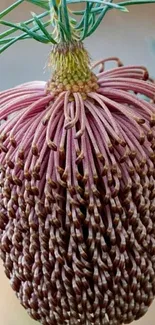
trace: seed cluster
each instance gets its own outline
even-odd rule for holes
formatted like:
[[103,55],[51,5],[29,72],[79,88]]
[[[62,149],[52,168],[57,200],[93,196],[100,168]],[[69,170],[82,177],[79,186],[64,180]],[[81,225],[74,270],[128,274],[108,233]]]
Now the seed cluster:
[[85,101],[80,92],[72,92],[74,99],[70,102],[71,90],[64,91],[56,97],[52,92],[47,94],[45,83],[38,82],[25,84],[0,94],[0,206],[0,250],[7,276],[21,303],[32,317],[45,325],[99,325],[118,325],[131,322],[145,314],[155,295],[155,129],[155,104],[148,101],[154,99],[155,85],[146,80],[146,69],[142,67],[121,67],[106,71],[98,72],[98,92],[89,92]]

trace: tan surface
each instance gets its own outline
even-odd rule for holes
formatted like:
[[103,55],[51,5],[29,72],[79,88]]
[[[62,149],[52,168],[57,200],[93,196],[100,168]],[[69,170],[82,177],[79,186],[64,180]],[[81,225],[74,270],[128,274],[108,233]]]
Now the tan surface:
[[[137,8],[135,11],[130,8],[131,14],[121,14],[114,12],[108,14],[104,22],[95,35],[90,40],[88,39],[86,43],[88,48],[92,55],[93,59],[115,55],[119,56],[126,64],[138,64],[147,65],[151,71],[151,75],[155,77],[155,55],[151,51],[151,42],[152,38],[155,38],[155,6],[151,5],[149,8],[145,6]],[[18,84],[19,83],[36,79],[47,79],[48,73],[43,74],[43,68],[49,51],[49,47],[35,42],[28,42],[19,43],[0,56],[0,90],[5,89]],[[20,305],[9,285],[9,282],[5,276],[3,271],[2,264],[0,264],[0,325],[33,325],[37,323],[30,319],[25,310]],[[155,325],[155,303],[154,303],[145,317],[138,321],[133,323],[139,325]],[[21,6],[12,16],[13,21],[17,21],[20,19],[29,17],[29,10],[36,10],[28,4]],[[14,2],[12,0],[0,0],[0,11],[8,5]],[[0,25],[0,32],[2,29]]]

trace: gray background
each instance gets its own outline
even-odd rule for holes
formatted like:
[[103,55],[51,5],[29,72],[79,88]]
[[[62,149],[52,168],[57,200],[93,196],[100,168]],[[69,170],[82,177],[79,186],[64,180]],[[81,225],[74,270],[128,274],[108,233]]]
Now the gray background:
[[[91,54],[92,59],[95,60],[114,55],[119,57],[126,64],[146,65],[150,72],[150,75],[155,77],[155,51],[152,50],[152,43],[155,38],[155,5],[145,5],[130,7],[130,13],[120,13],[117,11],[109,12],[97,32],[89,39],[85,43],[87,48]],[[44,69],[50,50],[49,46],[40,44],[34,41],[26,41],[18,43],[10,48],[0,56],[0,90],[6,89],[27,81],[34,80],[47,80],[50,73],[49,69]],[[31,320],[25,311],[20,305],[9,285],[9,283],[4,274],[2,264],[0,264],[0,325],[32,325],[37,323]],[[17,8],[7,19],[16,22],[30,17],[30,11],[37,12],[36,8],[27,3]],[[132,324],[143,325],[147,324],[151,325],[155,325],[155,302],[145,317],[138,321]],[[12,0],[0,0],[0,12],[14,1]],[[0,31],[4,30],[0,25]]]

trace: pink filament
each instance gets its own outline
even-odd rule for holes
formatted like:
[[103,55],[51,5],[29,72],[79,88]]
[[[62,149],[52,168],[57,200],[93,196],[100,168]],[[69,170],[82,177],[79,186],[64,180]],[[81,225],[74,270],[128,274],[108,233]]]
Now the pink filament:
[[[33,318],[45,325],[65,324],[80,325],[89,324],[118,325],[136,320],[146,312],[155,295],[155,267],[154,263],[155,249],[155,229],[154,225],[155,199],[155,188],[154,173],[155,157],[154,153],[155,143],[155,105],[149,101],[154,99],[155,85],[147,80],[147,70],[141,66],[122,67],[119,60],[112,58],[118,62],[119,67],[107,71],[103,70],[106,60],[97,63],[94,67],[101,64],[101,69],[97,76],[99,88],[97,92],[88,93],[85,101],[79,92],[73,94],[74,100],[70,101],[70,92],[63,92],[55,99],[54,95],[45,93],[46,83],[40,81],[25,84],[0,93],[0,202],[1,208],[0,231],[1,253],[7,276],[11,279],[11,284],[22,304]],[[147,100],[138,94],[148,96]]]

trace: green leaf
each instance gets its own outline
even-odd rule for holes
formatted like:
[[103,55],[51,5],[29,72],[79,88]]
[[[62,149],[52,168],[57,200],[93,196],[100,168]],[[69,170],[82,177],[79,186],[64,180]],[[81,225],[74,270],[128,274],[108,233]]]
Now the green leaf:
[[[12,34],[18,30],[16,28],[12,28],[10,29],[9,30],[4,32],[0,34],[0,39],[4,38]],[[45,17],[50,14],[49,13],[48,11],[45,12],[39,15],[37,15],[37,18],[40,19]],[[24,22],[27,26],[28,25],[31,24],[34,20],[33,18]],[[38,31],[38,28],[37,29]]]
[[41,8],[45,9],[46,10],[50,10],[49,1],[43,0],[25,0],[28,2],[40,7]]
[[[65,32],[63,24],[61,24],[62,19],[62,15],[61,8],[59,8],[57,13],[58,15],[58,26],[60,34],[60,37],[61,41],[65,41]],[[54,1],[55,3],[55,0]]]
[[126,1],[118,3],[118,5],[123,6],[127,6],[141,4],[148,4],[155,3],[155,0],[133,0],[129,1]]
[[[7,43],[7,44],[0,48],[0,54],[10,47],[12,45],[18,41],[19,40],[23,39],[23,36],[24,35],[20,35],[20,36],[14,38]],[[30,38],[27,34],[26,37],[24,39],[26,38]]]
[[10,42],[15,38],[13,37],[14,38],[9,38],[0,40],[0,45],[6,44]]
[[72,17],[70,17],[70,20],[71,24],[75,26],[77,23],[76,19],[75,19]]
[[[155,0],[125,0],[121,2],[113,3],[112,4],[112,0],[42,0],[24,0],[29,3],[37,6],[47,11],[40,15],[33,14],[33,18],[27,21],[15,24],[1,19],[22,3],[25,1],[23,0],[16,0],[13,4],[4,10],[0,14],[0,24],[10,27],[11,28],[0,34],[0,52],[7,48],[19,40],[31,38],[43,43],[50,43],[58,44],[54,38],[55,32],[59,32],[57,37],[58,41],[70,41],[78,36],[79,34],[82,41],[96,30],[99,25],[107,12],[112,9],[116,9],[124,12],[128,12],[127,7],[133,5],[155,3]],[[80,20],[74,20],[74,26],[73,23],[72,17],[68,8],[68,4],[82,3],[86,3],[86,7],[85,10],[75,11],[71,12],[76,15],[81,15]],[[55,16],[52,21],[44,23],[41,19],[46,16],[54,13],[55,10]],[[53,35],[46,28],[49,24],[53,25]],[[21,35],[13,37],[9,37],[19,30],[23,32]],[[73,27],[76,30],[74,35]],[[33,26],[29,26],[30,24],[34,24]]]
[[[99,14],[105,7],[106,6],[101,6],[97,8],[92,8],[90,12],[92,14],[97,13],[95,14]],[[81,10],[79,11],[73,11],[73,14],[78,15],[84,15],[85,11],[86,10]]]
[[19,0],[13,4],[6,9],[0,13],[0,19],[1,19],[13,10],[25,0]]
[[60,20],[58,23],[60,27],[62,32],[63,32],[63,36],[65,34],[67,36],[67,40],[69,40],[70,36],[68,32],[65,28],[63,24],[62,24]]
[[[95,22],[95,15],[96,14],[92,13],[91,18],[91,26],[93,26]],[[92,9],[93,9],[93,8],[92,7]]]
[[[26,33],[24,33],[20,35],[11,39],[10,40],[7,44],[0,48],[0,53],[1,53],[7,49],[8,48],[15,43],[20,40],[29,39],[33,38],[31,37]],[[50,23],[50,21],[49,21],[45,23],[44,22],[44,27],[47,27]],[[35,31],[39,30],[39,27],[35,28],[32,29]],[[3,40],[0,40],[1,43]]]
[[69,37],[68,41],[69,40],[71,40],[71,31],[70,27],[69,16],[67,7],[66,0],[62,0],[62,6],[61,4],[62,12],[62,16],[64,20],[65,24],[65,29],[67,30]]
[[[98,18],[95,22],[91,29],[87,35],[87,37],[91,35],[97,28],[101,22],[102,20],[109,8],[108,6],[105,6],[98,17]],[[114,0],[110,0],[111,2]]]
[[[127,8],[123,7],[123,4],[121,4],[121,6],[118,4],[107,2],[104,1],[104,2],[100,0],[80,0],[80,2],[84,2],[95,3],[99,3],[103,5],[104,3],[104,5],[112,8],[119,9],[121,11],[128,12]],[[79,0],[67,0],[68,5],[69,4],[74,3],[79,3]],[[155,1],[155,0],[152,0],[154,1]]]
[[[6,43],[6,45],[4,45],[4,46],[0,48],[0,53],[1,53],[9,47],[15,43],[20,40],[31,38],[33,37],[29,35],[27,34],[27,30],[26,32],[22,34],[11,39],[7,42],[7,39],[4,40],[6,41],[2,40],[4,39],[0,40],[0,44],[4,44]],[[46,27],[49,26],[50,22],[51,21],[47,21],[47,22],[43,24],[45,28]],[[39,26],[34,28],[30,31],[36,31],[40,30]],[[6,25],[10,24],[9,25],[11,24],[12,26],[12,23],[6,22],[5,21],[5,25],[8,24]],[[44,40],[44,43],[48,43],[48,41],[45,42]],[[39,40],[37,39],[39,42],[40,40],[39,38]],[[25,29],[25,24],[24,27]],[[34,39],[34,34],[33,36]],[[4,41],[4,43],[2,42]],[[23,28],[22,29],[23,31]]]
[[49,41],[55,44],[56,44],[56,42],[48,32],[44,26],[40,19],[38,19],[36,14],[34,13],[32,13],[33,16],[36,23],[45,36],[49,39]]
[[86,5],[86,9],[84,15],[84,21],[83,32],[81,38],[81,40],[84,40],[85,36],[86,37],[89,26],[89,19],[90,9],[89,2],[87,2]]
[[57,0],[49,0],[49,5],[50,9],[54,9],[57,14],[58,14],[58,7],[56,1]]
[[27,27],[24,23],[22,23],[19,25],[19,29],[20,29],[25,32],[30,36],[36,40],[43,43],[48,43],[49,41],[45,36],[41,35],[38,34],[31,29]]

